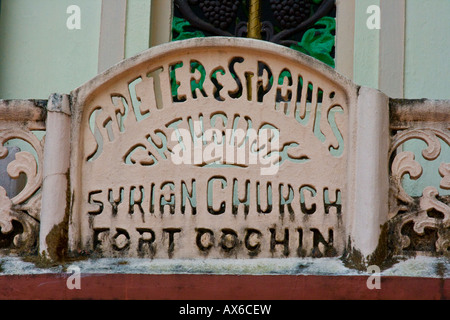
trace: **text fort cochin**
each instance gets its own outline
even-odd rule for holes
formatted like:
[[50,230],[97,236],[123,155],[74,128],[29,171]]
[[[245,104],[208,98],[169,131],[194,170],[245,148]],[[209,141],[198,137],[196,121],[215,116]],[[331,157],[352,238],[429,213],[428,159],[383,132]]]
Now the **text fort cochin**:
[[[154,182],[147,187],[140,186],[122,187],[90,192],[88,197],[91,210],[88,214],[92,216],[106,215],[117,216],[129,215],[144,221],[150,216],[164,220],[164,216],[176,216],[180,218],[175,227],[162,227],[156,228],[150,223],[132,230],[123,229],[119,235],[110,230],[113,243],[120,235],[124,239],[130,239],[129,232],[138,232],[141,238],[137,247],[138,253],[145,255],[149,252],[155,254],[154,249],[146,249],[146,245],[151,247],[158,237],[168,237],[167,254],[172,257],[177,241],[186,241],[180,239],[184,226],[181,219],[190,216],[207,215],[218,217],[225,215],[242,215],[250,217],[256,215],[268,216],[276,214],[289,217],[297,216],[308,216],[316,214],[337,215],[339,219],[342,214],[341,190],[317,189],[310,185],[301,185],[294,188],[291,184],[256,183],[252,184],[248,180],[245,186],[245,197],[239,196],[237,179],[228,184],[225,177],[217,176],[208,179],[208,185],[218,182],[221,187],[219,200],[215,200],[214,188],[207,188],[207,193],[201,197],[207,202],[207,211],[201,212],[197,210],[198,200],[195,180],[189,185],[182,181],[176,185],[174,182],[165,182],[158,188]],[[298,254],[302,256],[304,231],[303,227],[290,224],[283,226],[284,232],[279,230],[280,226],[272,225],[267,228],[259,224],[253,224],[250,218],[244,231],[227,227],[220,229],[204,227],[195,227],[195,236],[192,243],[201,252],[208,253],[213,247],[214,238],[219,237],[218,247],[225,253],[230,253],[237,248],[240,242],[250,256],[259,255],[262,238],[268,236],[270,252],[281,250],[281,254],[288,256],[293,252],[291,246],[296,245]],[[312,251],[322,254],[317,248],[320,242],[332,251],[334,228],[328,229],[328,235],[323,235],[319,229],[312,227],[308,230],[313,238]],[[93,227],[94,238],[99,237],[97,231],[107,231],[103,228],[97,229]],[[223,201],[226,191],[231,199],[231,203]],[[123,250],[114,244],[112,248],[117,251]],[[291,238],[299,238],[294,245]],[[100,239],[95,239],[94,243],[100,243]],[[267,231],[268,235],[262,236]]]

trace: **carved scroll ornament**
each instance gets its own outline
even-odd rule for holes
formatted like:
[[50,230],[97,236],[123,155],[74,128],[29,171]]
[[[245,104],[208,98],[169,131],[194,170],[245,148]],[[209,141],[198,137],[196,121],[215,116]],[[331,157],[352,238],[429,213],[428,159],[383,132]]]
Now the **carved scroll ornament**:
[[[12,106],[5,102],[0,102],[0,160],[8,156],[8,149],[6,145],[9,141],[18,140],[29,145],[29,151],[21,151],[15,154],[15,159],[7,165],[7,174],[13,179],[18,179],[23,173],[26,177],[25,186],[15,196],[8,195],[5,189],[0,186],[0,220],[2,249],[9,249],[19,251],[34,251],[39,232],[39,226],[41,202],[40,188],[42,184],[43,152],[44,139],[40,140],[32,131],[37,130],[41,131],[45,129],[43,122],[44,116],[42,109],[27,101],[18,101],[13,103],[16,110],[14,116],[9,115]],[[35,154],[29,153],[32,149]]]
[[[418,251],[439,254],[448,254],[450,250],[450,197],[440,195],[438,189],[434,186],[425,187],[422,196],[414,198],[405,191],[401,179],[408,174],[414,181],[423,176],[423,167],[415,158],[414,152],[406,151],[397,154],[393,159],[392,165],[391,198],[390,219],[394,226],[395,253],[399,254],[409,251]],[[418,139],[426,143],[427,147],[423,150],[422,155],[425,160],[430,161],[436,160],[441,153],[441,142],[450,146],[450,135],[448,129],[421,127],[398,132],[393,138],[391,155],[395,154],[396,150],[409,140]],[[441,163],[438,170],[441,177],[440,188],[450,191],[450,163]]]

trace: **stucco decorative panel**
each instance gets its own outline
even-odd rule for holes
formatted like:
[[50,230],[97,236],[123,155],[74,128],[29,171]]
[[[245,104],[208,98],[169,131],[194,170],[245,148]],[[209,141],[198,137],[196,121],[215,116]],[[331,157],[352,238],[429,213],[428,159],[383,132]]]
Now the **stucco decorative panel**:
[[332,69],[313,59],[278,45],[245,39],[210,38],[192,40],[160,46],[119,64],[72,93],[72,133],[70,247],[74,251],[96,252],[104,256],[130,256],[156,258],[221,258],[228,257],[249,258],[264,257],[335,256],[343,253],[348,242],[353,216],[347,199],[352,197],[355,156],[355,140],[352,119],[356,119],[357,88]]

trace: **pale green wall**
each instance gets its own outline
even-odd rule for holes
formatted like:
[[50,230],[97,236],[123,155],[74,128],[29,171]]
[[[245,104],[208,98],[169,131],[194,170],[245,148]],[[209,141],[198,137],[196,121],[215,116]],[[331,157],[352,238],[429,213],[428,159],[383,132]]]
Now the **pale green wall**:
[[378,81],[379,75],[378,71],[379,67],[379,45],[380,33],[378,29],[371,30],[367,28],[367,20],[371,14],[367,14],[367,8],[372,5],[380,5],[380,0],[356,0],[355,5],[355,29],[354,64],[354,82],[362,86],[374,88],[378,89]]
[[152,0],[128,0],[127,5],[127,21],[126,26],[125,49],[125,58],[131,57],[149,48],[150,44],[150,28],[151,6]]
[[[101,9],[101,0],[1,0],[0,31],[0,99],[47,99],[52,92],[67,93],[84,83],[97,74],[98,50]],[[66,22],[69,16],[66,12],[68,5],[77,4],[81,10],[81,30],[69,30],[66,26]]]
[[450,163],[450,147],[444,143],[441,143],[442,148],[440,156],[435,160],[431,162],[424,159],[421,152],[428,146],[423,141],[419,140],[412,140],[405,145],[404,150],[413,151],[415,154],[415,160],[422,166],[423,170],[422,176],[419,180],[415,181],[406,176],[404,180],[404,187],[407,193],[413,196],[421,196],[424,188],[428,186],[432,186],[436,188],[441,196],[450,195],[450,190],[445,190],[440,187],[441,177],[438,170],[441,163]]
[[[450,0],[407,0],[406,15],[405,74],[405,97],[413,99],[419,98],[442,99],[450,99],[450,17]],[[439,158],[431,163],[422,158],[421,151],[427,146],[422,142],[413,142],[408,144],[407,149],[415,151],[416,159],[424,169],[422,178],[417,182],[406,179],[405,186],[407,192],[413,195],[420,196],[424,187],[431,186],[437,187],[441,195],[450,195],[450,190],[439,189],[439,184],[442,178],[437,171],[441,162],[450,163],[450,146],[441,142],[442,150]]]
[[407,98],[413,99],[417,98],[450,99],[450,0],[407,0],[406,5],[406,37],[405,70],[405,93]]
[[[443,99],[450,99],[449,83],[450,79],[450,38],[449,34],[450,26],[450,0],[406,0],[405,53],[405,65],[404,80],[405,98],[414,99],[420,98]],[[357,84],[374,88],[378,88],[379,79],[380,43],[380,30],[369,30],[366,25],[367,20],[370,15],[366,12],[370,5],[380,5],[380,0],[356,0],[354,70],[354,80]],[[396,1],[394,0],[381,0],[385,1]]]

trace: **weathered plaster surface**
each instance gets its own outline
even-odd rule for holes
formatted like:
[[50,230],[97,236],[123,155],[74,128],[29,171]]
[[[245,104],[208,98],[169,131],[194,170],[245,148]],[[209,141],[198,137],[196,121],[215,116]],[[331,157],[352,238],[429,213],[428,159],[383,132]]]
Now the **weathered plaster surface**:
[[[109,258],[93,259],[71,262],[59,266],[39,268],[32,262],[28,262],[17,256],[0,257],[0,275],[17,275],[59,273],[66,273],[69,266],[76,266],[80,268],[81,275],[86,274],[193,274],[226,275],[312,275],[335,276],[369,276],[373,274],[366,271],[360,271],[346,267],[340,259],[334,258],[315,259],[311,258],[295,259],[271,259],[237,260],[220,259],[204,260],[150,260],[131,258],[117,259]],[[383,271],[379,275],[389,277],[393,276],[400,277],[442,278],[450,280],[450,263],[448,259],[442,258],[434,258],[422,256],[403,260]]]

